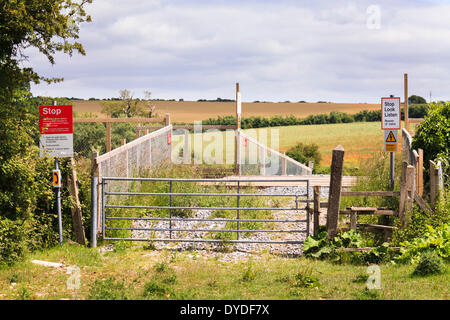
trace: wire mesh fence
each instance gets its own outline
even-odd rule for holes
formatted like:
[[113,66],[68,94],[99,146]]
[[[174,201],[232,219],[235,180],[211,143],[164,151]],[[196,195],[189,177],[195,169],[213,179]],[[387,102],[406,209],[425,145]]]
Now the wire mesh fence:
[[[299,176],[312,174],[312,169],[305,165],[300,163],[293,159],[271,148],[251,137],[241,132],[239,133],[240,149],[240,154],[239,159],[241,175],[279,176],[284,175],[290,175]],[[272,138],[272,144],[276,140]]]

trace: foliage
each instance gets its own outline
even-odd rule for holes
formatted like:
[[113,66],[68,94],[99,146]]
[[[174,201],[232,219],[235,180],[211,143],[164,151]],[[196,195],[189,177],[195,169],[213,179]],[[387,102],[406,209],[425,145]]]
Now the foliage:
[[388,243],[384,243],[380,246],[372,248],[370,251],[360,252],[346,252],[341,249],[346,248],[357,248],[366,247],[368,244],[368,240],[364,239],[362,235],[352,230],[339,234],[331,240],[328,239],[328,233],[325,231],[320,232],[316,237],[312,236],[308,236],[303,246],[303,251],[306,257],[321,260],[329,260],[335,262],[348,262],[354,264],[359,264],[380,263],[389,261],[392,254]]
[[286,155],[295,160],[301,163],[307,163],[312,160],[316,166],[320,165],[321,157],[319,150],[319,146],[315,143],[309,144],[305,144],[299,141],[295,146],[289,149],[286,153]]
[[[329,114],[322,114],[310,115],[305,118],[298,118],[293,115],[285,116],[274,116],[269,118],[257,116],[253,116],[241,119],[241,128],[244,129],[286,126],[306,125],[327,124],[361,122],[376,122],[381,121],[381,110],[362,110],[355,114],[349,114],[342,112],[334,111]],[[230,115],[222,117],[212,118],[202,121],[203,125],[236,125],[236,118]],[[409,117],[422,118],[427,114],[428,109],[427,105],[411,105],[409,108]],[[404,120],[403,109],[402,112],[402,116]]]
[[25,229],[19,223],[0,216],[0,264],[4,264],[9,265],[22,258],[26,250],[26,234]]
[[412,275],[424,276],[438,274],[442,274],[445,270],[445,266],[443,262],[441,257],[434,251],[425,251],[420,257],[420,259]]
[[426,104],[426,100],[423,97],[415,95],[413,95],[408,98],[408,104]]
[[401,255],[395,258],[395,261],[401,263],[414,263],[418,261],[423,253],[429,251],[435,251],[437,255],[446,261],[450,261],[450,224],[445,224],[437,228],[433,228],[432,226],[427,226],[428,232],[422,237],[417,237],[410,241],[405,241],[401,243]]
[[54,55],[58,52],[63,52],[71,56],[75,52],[85,55],[84,47],[78,42],[79,24],[91,21],[91,17],[83,10],[87,2],[91,4],[92,0],[75,1],[71,0],[42,0],[36,1],[17,0],[13,1],[3,1],[0,13],[0,97],[10,97],[17,88],[27,87],[31,81],[38,83],[42,80],[49,82],[63,80],[61,79],[47,79],[40,76],[30,67],[22,68],[22,62],[28,59],[24,52],[25,49],[31,47],[35,48],[46,57],[51,64],[55,64]]
[[414,149],[423,149],[424,153],[424,164],[428,164],[430,159],[432,161],[441,160],[443,165],[443,170],[447,177],[450,175],[450,166],[449,162],[450,154],[450,102],[440,103],[431,103],[429,109],[428,113],[423,122],[419,125],[413,138],[412,147]]

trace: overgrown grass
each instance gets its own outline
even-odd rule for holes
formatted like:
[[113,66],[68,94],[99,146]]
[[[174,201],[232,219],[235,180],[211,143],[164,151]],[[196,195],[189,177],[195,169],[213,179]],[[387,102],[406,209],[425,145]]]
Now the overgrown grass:
[[[323,261],[314,261],[304,258],[283,258],[270,255],[250,256],[248,261],[226,262],[222,261],[223,254],[218,253],[214,256],[201,256],[195,260],[191,257],[195,252],[180,252],[175,255],[170,251],[151,251],[134,248],[129,248],[119,252],[109,252],[99,255],[100,261],[85,258],[93,255],[96,250],[66,245],[62,248],[57,248],[28,256],[25,262],[0,270],[0,299],[7,299],[199,299],[203,300],[214,299],[283,299],[287,300],[298,299],[322,300],[327,299],[448,299],[450,276],[448,272],[442,274],[423,277],[412,276],[415,265],[381,265],[381,290],[366,290],[366,276],[367,270],[366,266],[338,265]],[[81,285],[79,289],[69,290],[65,284],[70,276],[64,268],[48,268],[31,264],[29,260],[38,259],[74,265],[80,267]]]

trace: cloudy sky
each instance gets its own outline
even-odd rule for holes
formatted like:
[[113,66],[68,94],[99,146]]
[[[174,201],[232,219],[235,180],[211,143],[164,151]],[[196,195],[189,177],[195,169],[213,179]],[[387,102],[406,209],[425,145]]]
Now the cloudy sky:
[[410,94],[417,94],[429,99],[431,90],[433,100],[450,100],[450,0],[362,0],[354,1],[332,0],[277,0],[95,0],[87,9],[94,22],[81,26],[80,39],[87,52],[86,56],[76,55],[71,58],[61,55],[57,56],[56,65],[52,66],[41,56],[30,50],[30,63],[40,74],[50,77],[64,77],[65,81],[60,84],[32,86],[34,95],[62,96],[86,98],[100,98],[117,97],[120,89],[129,89],[138,97],[144,97],[144,90],[150,90],[153,98],[196,100],[201,99],[234,98],[236,81],[240,83],[244,101],[318,101],[379,103],[380,97],[392,94],[403,97],[403,73],[409,73]]

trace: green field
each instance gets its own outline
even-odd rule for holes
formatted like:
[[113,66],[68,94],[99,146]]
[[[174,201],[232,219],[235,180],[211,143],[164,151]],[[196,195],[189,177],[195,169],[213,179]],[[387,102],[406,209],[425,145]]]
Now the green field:
[[[374,153],[379,152],[384,150],[383,138],[384,138],[379,122],[358,122],[356,123],[326,124],[320,125],[307,125],[252,129],[243,130],[244,133],[252,137],[258,137],[258,141],[267,141],[267,145],[277,149],[281,152],[285,152],[294,145],[299,142],[310,143],[315,143],[319,145],[322,158],[321,166],[330,166],[332,151],[337,145],[342,145],[346,151],[345,162],[345,167],[357,167],[361,160],[371,157]],[[228,139],[225,138],[226,133],[206,133],[203,137],[203,150],[205,150],[210,143],[213,134],[220,134],[222,138],[224,160],[226,155],[229,159],[234,159],[234,137],[232,133],[228,133]],[[183,143],[181,137],[174,137],[174,146],[182,147]],[[271,136],[275,137],[278,135],[278,149],[276,144],[271,141]],[[195,135],[191,133],[191,146]],[[401,144],[399,144],[399,150],[401,150]]]

